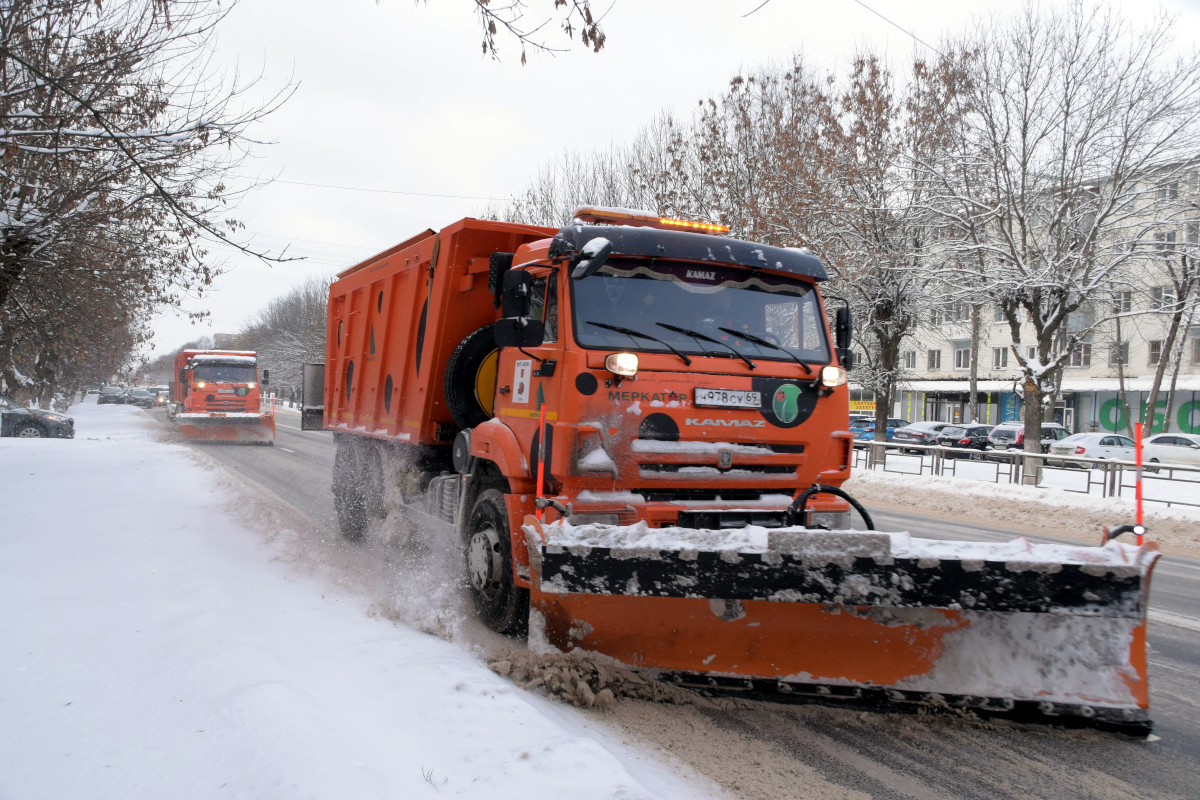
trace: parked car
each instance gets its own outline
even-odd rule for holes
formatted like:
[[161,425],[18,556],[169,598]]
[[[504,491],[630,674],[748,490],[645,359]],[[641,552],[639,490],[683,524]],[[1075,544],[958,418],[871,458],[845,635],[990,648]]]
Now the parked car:
[[892,439],[894,443],[921,445],[931,445],[935,443],[936,435],[952,423],[945,422],[921,421],[896,429],[893,434]]
[[[1126,460],[1135,460],[1135,442],[1130,438],[1114,434],[1100,433],[1077,433],[1050,444],[1048,452],[1052,455],[1094,459],[1098,461],[1109,459]],[[1078,462],[1065,461],[1059,462],[1048,460],[1047,463],[1081,468],[1088,465]],[[1092,467],[1100,466],[1093,461]]]
[[27,408],[6,396],[0,395],[0,436],[22,438],[74,438],[75,432],[73,418],[54,412],[33,408]]
[[1163,465],[1175,464],[1191,466],[1200,466],[1200,435],[1177,433],[1162,433],[1143,439],[1143,463],[1165,464]]
[[[850,431],[854,434],[856,439],[863,440],[874,440],[876,425],[874,418],[865,418],[856,425],[852,423]],[[888,418],[885,437],[887,441],[892,441],[895,430],[909,425],[908,421],[896,418]]]
[[126,404],[135,405],[144,408],[152,408],[156,405],[154,396],[146,389],[142,388],[132,388],[127,392],[125,400]]
[[124,392],[120,387],[107,386],[102,388],[97,398],[97,404],[122,404],[124,401]]
[[[989,443],[992,449],[998,450],[1011,449],[1024,450],[1024,433],[1025,427],[1023,423],[1010,422],[996,425],[989,434]],[[1069,430],[1056,423],[1042,423],[1041,453],[1047,453],[1051,444],[1066,438],[1071,435]]]
[[[934,443],[941,447],[963,449],[985,450],[988,445],[988,435],[992,429],[991,425],[977,424],[969,424],[967,425],[951,425],[944,428],[937,434]],[[946,457],[955,457],[965,454],[947,453]]]

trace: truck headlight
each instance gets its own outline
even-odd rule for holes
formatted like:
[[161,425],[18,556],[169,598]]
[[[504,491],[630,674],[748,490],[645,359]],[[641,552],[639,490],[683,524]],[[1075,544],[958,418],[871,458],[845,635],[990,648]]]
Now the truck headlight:
[[623,377],[627,377],[631,378],[636,376],[639,364],[638,356],[634,353],[622,352],[608,355],[605,362],[606,369],[615,375]]
[[847,383],[848,376],[847,372],[843,367],[830,365],[822,367],[821,372],[820,379],[822,386],[833,388]]

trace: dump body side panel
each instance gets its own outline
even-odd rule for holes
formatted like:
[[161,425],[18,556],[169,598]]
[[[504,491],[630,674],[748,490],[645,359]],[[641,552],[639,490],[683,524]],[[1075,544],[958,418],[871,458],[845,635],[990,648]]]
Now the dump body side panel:
[[401,442],[447,445],[456,431],[445,401],[443,383],[446,364],[459,343],[470,333],[499,319],[488,284],[490,256],[496,252],[512,253],[522,244],[551,236],[555,229],[466,219],[435,233],[428,232],[343,272],[331,287],[327,336],[325,415],[327,428]]

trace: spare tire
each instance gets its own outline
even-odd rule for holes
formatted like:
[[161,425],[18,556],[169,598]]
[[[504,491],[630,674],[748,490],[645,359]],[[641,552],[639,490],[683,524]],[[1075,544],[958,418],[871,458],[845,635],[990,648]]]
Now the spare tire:
[[448,410],[455,423],[462,429],[472,428],[493,417],[499,349],[495,342],[494,325],[490,324],[470,333],[455,349],[448,362],[444,379],[444,389]]

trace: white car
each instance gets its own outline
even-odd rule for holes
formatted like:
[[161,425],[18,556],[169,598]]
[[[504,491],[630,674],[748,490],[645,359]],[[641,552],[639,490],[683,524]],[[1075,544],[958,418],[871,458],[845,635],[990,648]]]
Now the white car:
[[[1135,441],[1122,435],[1099,433],[1076,433],[1049,445],[1049,454],[1053,456],[1069,456],[1075,458],[1089,458],[1097,461],[1111,459],[1134,461],[1135,457]],[[1084,466],[1080,463],[1063,462],[1067,466]]]
[[1200,466],[1200,435],[1179,433],[1162,433],[1143,439],[1143,463],[1178,464],[1192,466]]

